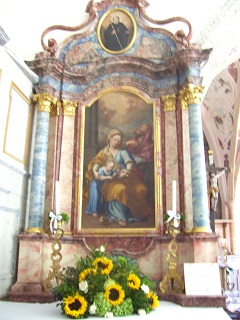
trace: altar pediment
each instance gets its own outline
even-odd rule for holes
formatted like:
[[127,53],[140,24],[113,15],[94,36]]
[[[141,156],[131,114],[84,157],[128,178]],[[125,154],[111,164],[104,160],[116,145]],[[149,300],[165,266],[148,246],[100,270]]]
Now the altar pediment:
[[[153,98],[168,94],[176,94],[179,88],[190,82],[198,85],[202,82],[196,70],[207,60],[211,50],[203,50],[197,46],[190,43],[192,30],[191,25],[186,19],[179,17],[174,17],[161,21],[155,20],[147,16],[145,9],[148,5],[146,1],[110,1],[90,1],[86,9],[89,15],[87,20],[75,27],[57,25],[49,27],[43,32],[41,40],[44,52],[38,53],[35,60],[27,63],[32,70],[40,76],[40,84],[36,88],[37,93],[47,91],[57,97],[61,96],[65,99],[76,100],[89,96],[89,91],[96,93],[100,90],[105,90],[114,87],[131,86],[145,92]],[[185,23],[188,27],[188,35],[178,29],[174,34],[163,28],[166,24],[175,22]],[[59,44],[52,38],[48,39],[48,45],[45,44],[47,36],[56,31],[68,31],[71,35]]]
[[[99,60],[109,60],[112,56],[108,53],[104,52],[103,50],[99,50],[97,43],[97,37],[94,42],[89,39],[86,43],[86,39],[79,35],[79,39],[74,38],[73,41],[70,37],[71,48],[66,47],[62,49],[66,51],[64,58],[65,64],[71,67],[73,66],[81,69],[81,65],[86,63],[99,62]],[[174,55],[175,48],[170,46],[164,39],[154,39],[150,36],[143,36],[136,42],[134,50],[130,53],[124,53],[123,56],[138,59],[144,59],[152,61],[157,63],[161,63],[168,59],[171,59]],[[116,56],[114,61],[124,61],[123,57]]]

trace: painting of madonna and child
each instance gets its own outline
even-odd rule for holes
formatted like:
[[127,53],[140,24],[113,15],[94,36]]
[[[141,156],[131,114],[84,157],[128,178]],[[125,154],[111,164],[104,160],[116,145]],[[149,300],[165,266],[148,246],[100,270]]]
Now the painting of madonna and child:
[[153,118],[153,104],[147,103],[142,99],[136,95],[129,92],[119,92],[109,92],[103,96],[91,106],[85,108],[84,173],[84,182],[83,180],[81,227],[83,229],[110,229],[119,228],[124,229],[131,228],[154,228],[156,223],[155,220],[154,167],[154,141]]

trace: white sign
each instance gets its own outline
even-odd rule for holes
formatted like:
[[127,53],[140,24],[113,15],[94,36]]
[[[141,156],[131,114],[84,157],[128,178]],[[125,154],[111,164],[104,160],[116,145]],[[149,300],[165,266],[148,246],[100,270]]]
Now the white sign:
[[222,294],[221,290],[221,286],[219,266],[217,263],[184,263],[184,267],[185,289],[186,295],[220,295]]

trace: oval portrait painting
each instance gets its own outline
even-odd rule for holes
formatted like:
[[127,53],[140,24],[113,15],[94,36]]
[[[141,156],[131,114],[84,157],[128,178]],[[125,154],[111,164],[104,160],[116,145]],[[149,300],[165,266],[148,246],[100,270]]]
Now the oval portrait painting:
[[136,24],[133,18],[127,10],[117,8],[119,9],[112,9],[105,13],[105,14],[101,19],[99,23],[98,30],[98,36],[99,42],[102,48],[106,51],[113,54],[117,54],[122,53],[128,50],[133,44],[135,40],[136,36]]

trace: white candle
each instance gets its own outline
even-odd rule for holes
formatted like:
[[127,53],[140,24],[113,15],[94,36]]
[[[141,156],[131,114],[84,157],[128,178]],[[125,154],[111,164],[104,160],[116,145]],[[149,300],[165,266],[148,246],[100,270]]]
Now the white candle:
[[172,183],[172,210],[175,215],[176,213],[176,180],[173,180]]
[[59,181],[56,181],[55,184],[55,213],[58,215],[60,213],[59,204]]

